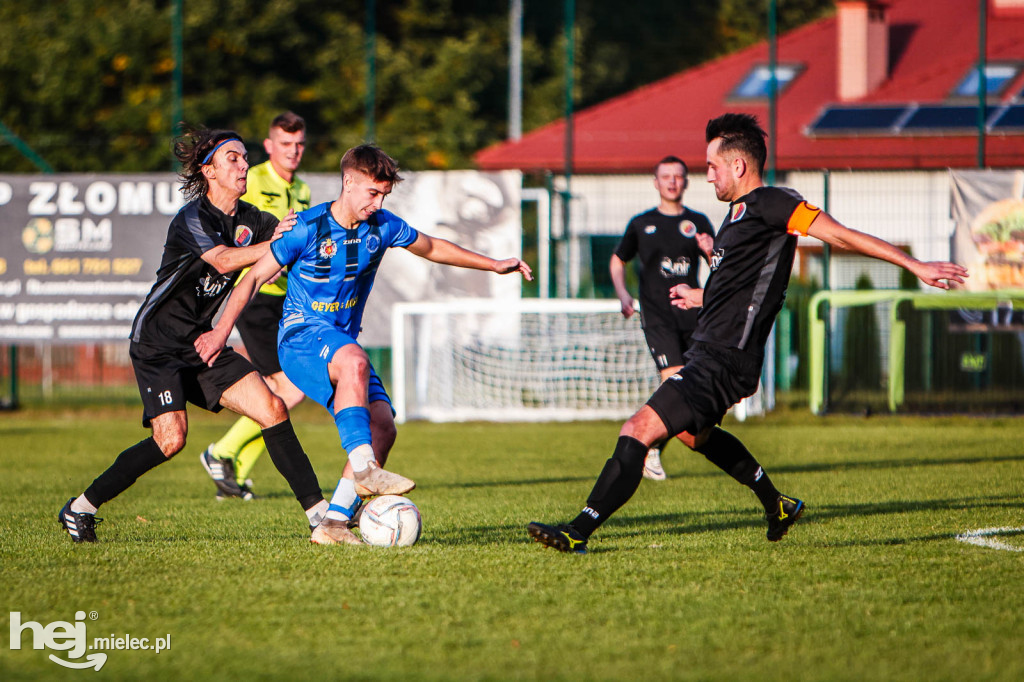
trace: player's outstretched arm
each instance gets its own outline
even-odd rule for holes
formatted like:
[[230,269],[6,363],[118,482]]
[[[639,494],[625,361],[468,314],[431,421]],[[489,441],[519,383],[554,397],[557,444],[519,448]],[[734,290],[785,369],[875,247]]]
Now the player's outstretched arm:
[[214,329],[199,336],[194,343],[194,347],[204,362],[211,366],[224,347],[234,325],[244,308],[252,299],[262,285],[277,275],[281,268],[273,253],[268,251],[242,278],[233,290],[224,307],[223,312]]
[[271,240],[244,247],[230,247],[222,245],[215,246],[202,254],[202,259],[217,269],[219,273],[224,274],[238,271],[255,263],[268,253],[270,242],[279,238],[283,233],[291,230],[296,221],[296,214],[292,210],[276,226]]
[[432,237],[421,232],[415,241],[406,248],[411,253],[436,263],[494,272],[498,274],[507,274],[518,272],[527,280],[532,280],[532,271],[527,263],[517,258],[496,260],[461,247],[447,240]]
[[910,256],[900,249],[884,240],[843,226],[823,211],[814,219],[808,230],[808,235],[838,247],[856,252],[895,264],[908,270],[928,285],[949,290],[951,281],[961,284],[968,275],[966,268],[952,262],[922,262]]

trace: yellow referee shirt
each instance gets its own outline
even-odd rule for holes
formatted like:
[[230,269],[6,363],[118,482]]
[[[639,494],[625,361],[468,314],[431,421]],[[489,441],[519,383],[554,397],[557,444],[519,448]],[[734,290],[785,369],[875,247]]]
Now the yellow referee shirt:
[[[247,191],[240,199],[280,218],[284,217],[291,208],[297,213],[310,208],[311,194],[309,186],[297,176],[293,176],[293,180],[290,184],[279,175],[269,160],[249,169],[247,177]],[[287,281],[284,275],[260,288],[260,292],[265,294],[283,296],[286,292]]]

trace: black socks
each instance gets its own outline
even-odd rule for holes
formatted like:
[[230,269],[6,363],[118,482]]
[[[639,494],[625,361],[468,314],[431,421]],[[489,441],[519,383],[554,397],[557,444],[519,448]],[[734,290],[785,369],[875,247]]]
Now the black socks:
[[779,493],[757,461],[742,443],[734,436],[716,426],[704,444],[694,449],[742,484],[750,488],[757,496],[766,510],[771,511],[775,509]]
[[290,420],[286,421],[263,430],[262,433],[266,447],[275,466],[288,483],[304,510],[309,509],[324,499],[317,478],[309,460],[297,438]]
[[[324,499],[314,471],[295,434],[290,419],[262,431],[266,446],[275,465],[288,482],[302,507],[307,510]],[[97,508],[126,490],[143,474],[167,460],[154,439],[150,437],[120,453],[112,465],[92,482],[84,493],[86,499]]]
[[642,478],[643,467],[648,447],[638,440],[627,436],[620,436],[613,454],[607,461],[587,501],[587,507],[569,524],[587,538],[613,513],[629,500],[637,489]]
[[167,460],[154,439],[150,437],[120,453],[111,466],[93,481],[83,494],[94,507],[98,507],[117,496],[128,488],[143,474]]
[[[587,501],[587,506],[569,525],[586,539],[612,514],[630,499],[637,489],[642,478],[643,467],[648,447],[638,440],[627,436],[620,436],[613,454],[607,461]],[[736,437],[716,426],[704,444],[695,449],[710,461],[756,494],[767,512],[773,511],[777,504],[779,492],[748,449]]]

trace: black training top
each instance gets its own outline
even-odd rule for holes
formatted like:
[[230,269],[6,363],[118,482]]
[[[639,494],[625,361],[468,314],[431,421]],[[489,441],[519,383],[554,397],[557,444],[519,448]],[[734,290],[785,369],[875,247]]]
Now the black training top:
[[131,341],[170,350],[191,349],[196,338],[212,328],[212,320],[222,302],[231,290],[231,284],[237,273],[220,274],[215,267],[202,260],[201,255],[218,245],[243,247],[270,240],[279,219],[240,200],[235,215],[229,216],[219,210],[204,196],[185,205],[171,221],[156,282],[138,312],[132,326]]
[[675,316],[681,328],[695,328],[698,311],[681,309],[671,305],[668,291],[675,285],[684,283],[694,288],[698,287],[698,260],[702,254],[697,244],[696,235],[701,232],[714,237],[712,225],[705,215],[685,208],[681,215],[666,215],[653,208],[632,218],[614,253],[625,263],[638,256],[637,269],[639,277],[639,300],[644,316],[649,319],[651,315]]
[[761,356],[776,316],[783,305],[796,249],[797,235],[806,235],[811,223],[821,210],[806,203],[798,193],[788,188],[760,187],[733,202],[715,240],[711,261],[711,273],[705,285],[703,304],[692,339],[742,350]]

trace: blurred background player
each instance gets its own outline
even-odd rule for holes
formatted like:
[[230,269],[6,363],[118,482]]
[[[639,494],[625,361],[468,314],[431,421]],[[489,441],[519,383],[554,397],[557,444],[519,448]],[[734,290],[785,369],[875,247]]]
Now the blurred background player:
[[[708,258],[715,233],[707,216],[683,206],[683,194],[688,185],[688,168],[682,160],[674,156],[665,156],[654,168],[654,186],[660,196],[658,206],[633,217],[610,260],[609,271],[625,319],[634,314],[634,300],[626,285],[625,264],[637,257],[641,322],[648,346],[663,381],[681,369],[684,353],[690,348],[690,337],[697,323],[698,310],[685,310],[672,305],[669,291],[676,284],[698,289],[698,257]],[[643,477],[653,480],[665,480],[667,476],[662,465],[660,455],[667,440],[653,444],[645,459]]]
[[[280,218],[292,211],[297,213],[310,208],[310,188],[296,174],[304,153],[305,143],[305,120],[289,110],[274,118],[263,144],[269,160],[249,169],[246,192],[240,199]],[[272,391],[283,400],[290,411],[305,397],[282,371],[278,359],[276,339],[287,285],[287,276],[283,271],[276,279],[263,285],[236,323],[246,354]],[[217,498],[238,497],[252,500],[250,473],[265,449],[259,425],[247,417],[240,417],[219,441],[210,445],[200,456],[202,464],[217,486]]]
[[803,501],[780,493],[756,459],[736,437],[717,426],[730,407],[756,391],[761,373],[765,343],[784,301],[799,235],[814,237],[837,247],[883,260],[905,268],[929,285],[948,290],[950,282],[962,283],[968,272],[961,266],[947,262],[920,262],[886,241],[844,226],[788,188],[765,187],[762,177],[767,154],[765,133],[751,114],[726,114],[707,123],[707,180],[714,184],[717,198],[731,206],[715,239],[711,259],[711,273],[703,290],[675,286],[671,293],[681,308],[703,307],[683,368],[659,386],[646,404],[623,425],[612,457],[608,459],[582,511],[570,523],[555,526],[531,522],[527,531],[536,541],[564,552],[585,553],[591,534],[634,495],[642,476],[643,462],[649,446],[672,434],[755,493],[765,511],[768,541],[779,541],[805,510]]
[[226,347],[214,362],[207,363],[195,352],[194,341],[210,329],[214,315],[229,294],[235,273],[268,253],[270,241],[295,224],[294,213],[281,220],[238,199],[246,192],[248,165],[244,143],[235,132],[198,129],[176,139],[175,152],[182,166],[183,193],[188,201],[170,223],[157,279],[135,318],[131,331],[130,355],[143,403],[143,427],[152,427],[152,436],[121,452],[110,466],[79,497],[69,499],[59,513],[59,521],[75,542],[95,542],[96,509],[129,488],[139,477],[184,449],[188,428],[186,406],[189,402],[216,413],[224,406],[257,422],[273,460],[305,510],[311,527],[315,527],[328,511],[317,478],[296,437],[283,401],[272,393],[253,366],[241,355]]
[[362,315],[379,266],[387,248],[400,247],[433,262],[505,274],[517,272],[531,280],[531,268],[518,258],[496,260],[419,232],[381,206],[385,198],[401,179],[396,161],[374,145],[362,145],[348,150],[341,160],[342,186],[339,198],[302,213],[287,239],[278,240],[237,285],[214,329],[196,339],[195,348],[204,360],[215,363],[236,319],[259,286],[273,278],[282,267],[289,267],[289,282],[278,340],[280,362],[286,373],[303,392],[325,407],[334,417],[348,460],[328,508],[327,517],[313,532],[312,541],[319,544],[360,544],[360,540],[347,528],[358,507],[359,495],[402,494],[414,488],[414,481],[382,468],[387,453],[373,447],[372,428],[394,432],[394,415],[389,398],[365,351],[357,342]]

